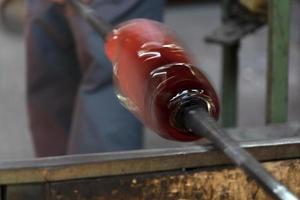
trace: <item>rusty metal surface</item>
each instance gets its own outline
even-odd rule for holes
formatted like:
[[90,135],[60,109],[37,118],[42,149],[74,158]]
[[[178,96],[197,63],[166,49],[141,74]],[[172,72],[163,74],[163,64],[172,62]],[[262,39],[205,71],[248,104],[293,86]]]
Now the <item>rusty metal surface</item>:
[[[122,152],[98,154],[58,157],[46,158],[33,160],[0,162],[0,184],[36,183],[43,182],[89,178],[117,175],[121,175],[143,173],[184,169],[199,167],[208,167],[232,163],[221,153],[215,149],[210,144],[182,148],[178,148]],[[230,132],[229,134],[236,134],[234,137],[241,139],[241,145],[249,150],[258,160],[265,161],[295,158],[300,158],[300,148],[299,125],[276,125],[257,129]],[[243,132],[247,134],[253,135],[256,140],[246,141],[241,138]],[[263,140],[264,133],[268,134],[273,133],[276,137],[272,140]],[[292,136],[290,138],[279,138],[284,135]]]
[[[193,200],[197,199],[204,200],[246,200],[251,199],[256,200],[272,199],[265,194],[262,188],[258,187],[254,181],[250,179],[239,169],[224,166],[222,167],[208,169],[206,168],[187,171],[178,171],[161,173],[112,177],[104,177],[100,179],[93,179],[67,182],[63,182],[50,184],[49,193],[49,200],[108,200],[106,199],[115,200],[152,200],[156,199],[171,200],[177,199],[186,200]],[[300,195],[300,160],[289,160],[265,164],[266,168],[280,180],[284,183],[297,194]]]

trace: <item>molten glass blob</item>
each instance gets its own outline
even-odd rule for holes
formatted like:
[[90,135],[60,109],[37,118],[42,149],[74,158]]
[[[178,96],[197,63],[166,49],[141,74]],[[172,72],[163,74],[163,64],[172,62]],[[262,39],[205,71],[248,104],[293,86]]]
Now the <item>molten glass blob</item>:
[[151,20],[141,19],[135,19],[122,24],[115,28],[107,38],[105,47],[107,55],[114,65],[114,78],[118,91],[118,97],[124,105],[136,115],[142,122],[165,138],[180,141],[192,141],[200,138],[192,134],[185,130],[178,127],[172,118],[176,109],[178,102],[174,104],[181,95],[190,94],[202,99],[209,103],[209,109],[210,113],[213,117],[217,118],[219,114],[219,104],[217,96],[213,88],[205,76],[193,65],[191,60],[170,31],[160,23]]

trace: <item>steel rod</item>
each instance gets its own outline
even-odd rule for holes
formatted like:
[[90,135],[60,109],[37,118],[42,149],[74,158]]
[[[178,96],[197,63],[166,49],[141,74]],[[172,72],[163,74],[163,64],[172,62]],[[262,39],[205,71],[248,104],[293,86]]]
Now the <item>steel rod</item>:
[[87,23],[89,23],[94,30],[101,36],[101,38],[105,39],[108,34],[110,33],[113,28],[111,25],[100,17],[96,16],[95,12],[90,8],[84,4],[79,0],[70,0],[66,1],[69,2],[80,16],[85,19]]
[[216,147],[225,153],[235,164],[243,169],[248,175],[254,179],[271,195],[275,198],[281,200],[297,200],[298,198],[291,192],[281,183],[272,176],[254,157],[245,150],[239,146],[239,144],[235,141],[216,123],[214,119],[210,117],[206,110],[199,106],[191,106],[184,109],[183,118],[186,129],[197,135],[203,136],[207,138],[213,142]]

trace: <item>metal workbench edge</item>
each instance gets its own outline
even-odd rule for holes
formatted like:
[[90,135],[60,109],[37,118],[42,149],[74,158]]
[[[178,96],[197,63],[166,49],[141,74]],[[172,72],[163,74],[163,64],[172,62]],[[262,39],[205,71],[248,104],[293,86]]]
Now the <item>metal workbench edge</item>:
[[[135,174],[175,170],[183,170],[191,168],[209,167],[220,165],[226,165],[231,163],[221,152],[217,150],[210,144],[180,148],[158,149],[121,152],[80,155],[70,156],[52,157],[29,160],[17,161],[4,161],[0,162],[0,184],[13,184],[36,183],[69,180],[85,178],[92,178],[108,176]],[[272,131],[276,137],[273,139],[267,139],[263,137],[254,139],[250,141],[245,141],[241,139],[241,146],[248,149],[255,157],[261,161],[268,161],[300,158],[300,147],[299,124],[287,124],[285,125],[274,125],[257,129],[242,130],[242,132],[252,135],[259,135],[270,134]],[[235,130],[228,133],[236,136],[240,131]],[[262,134],[257,134],[260,130]]]

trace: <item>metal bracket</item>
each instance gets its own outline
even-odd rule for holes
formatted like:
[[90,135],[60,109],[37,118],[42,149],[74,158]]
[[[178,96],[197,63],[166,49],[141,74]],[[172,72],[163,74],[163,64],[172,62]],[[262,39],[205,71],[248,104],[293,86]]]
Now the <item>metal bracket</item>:
[[224,24],[219,27],[212,32],[212,33],[205,37],[205,41],[209,42],[210,43],[214,43],[224,45],[231,45],[236,43],[247,35],[257,30],[261,27],[266,23],[266,18],[264,15],[254,14],[250,12],[238,4],[232,5],[232,6],[231,12],[232,10],[232,15],[230,15],[228,19],[224,20]]
[[219,27],[215,30],[208,36],[205,39],[206,42],[219,44],[224,45],[230,45],[234,44],[243,38],[247,35],[254,32],[264,25],[261,23],[253,21],[254,22],[238,23],[237,21],[233,20],[224,24],[220,27]]

